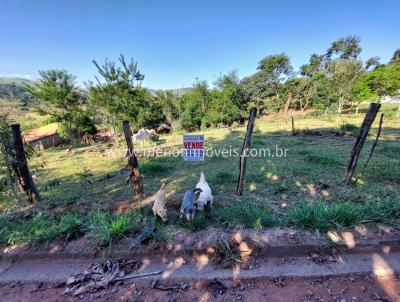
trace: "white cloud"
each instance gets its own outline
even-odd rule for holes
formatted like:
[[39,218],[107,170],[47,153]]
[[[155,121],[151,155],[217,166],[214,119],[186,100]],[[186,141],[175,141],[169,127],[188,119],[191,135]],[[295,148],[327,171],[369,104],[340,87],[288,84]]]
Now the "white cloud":
[[0,74],[1,77],[19,78],[30,79],[34,78],[31,76],[33,75],[27,74]]

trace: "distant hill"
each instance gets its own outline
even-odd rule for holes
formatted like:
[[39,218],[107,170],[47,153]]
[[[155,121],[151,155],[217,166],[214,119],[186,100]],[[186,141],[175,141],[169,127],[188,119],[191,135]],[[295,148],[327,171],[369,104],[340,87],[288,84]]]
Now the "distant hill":
[[166,91],[170,90],[172,91],[176,94],[181,95],[185,94],[191,91],[193,89],[190,87],[182,87],[184,88],[172,89],[149,89],[149,92],[153,95],[155,95],[157,91],[161,91],[159,90]]
[[0,77],[0,99],[10,99],[22,101],[26,101],[27,99],[27,92],[26,85],[32,85],[33,83],[34,82],[26,79],[18,78],[12,78]]

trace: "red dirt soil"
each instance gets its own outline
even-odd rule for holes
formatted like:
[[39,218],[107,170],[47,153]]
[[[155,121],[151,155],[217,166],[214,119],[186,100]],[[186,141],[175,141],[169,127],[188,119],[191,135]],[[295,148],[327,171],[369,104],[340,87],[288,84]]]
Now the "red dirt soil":
[[[333,301],[346,302],[377,301],[400,301],[400,284],[398,279],[377,278],[370,275],[351,275],[339,277],[309,278],[297,278],[275,279],[265,278],[254,280],[242,280],[234,285],[231,281],[194,281],[187,282],[171,281],[158,283],[164,286],[164,290],[153,288],[154,282],[147,280],[132,282],[125,282],[117,286],[112,286],[94,293],[88,293],[77,297],[63,296],[64,287],[60,287],[56,284],[23,284],[17,283],[0,286],[0,301],[128,301],[149,301],[175,302],[194,301],[202,302],[211,301],[269,301],[273,302],[280,301],[288,302],[292,301],[311,302]],[[166,287],[179,285],[179,289],[166,289]]]

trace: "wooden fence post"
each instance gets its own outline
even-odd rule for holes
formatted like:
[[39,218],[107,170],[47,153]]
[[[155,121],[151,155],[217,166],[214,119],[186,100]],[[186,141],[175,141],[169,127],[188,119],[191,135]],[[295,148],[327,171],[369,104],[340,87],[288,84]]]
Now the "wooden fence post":
[[379,139],[381,133],[383,121],[384,115],[384,113],[381,113],[381,114],[378,131],[376,137],[376,138],[372,146],[368,157],[364,165],[362,170],[357,177],[355,181],[356,184],[358,180],[364,174],[368,167],[368,164],[370,160],[372,157],[374,151]]
[[14,144],[15,160],[13,167],[17,176],[19,184],[27,195],[29,202],[33,203],[40,200],[40,196],[33,180],[30,172],[28,166],[25,154],[23,142],[21,134],[20,124],[12,124],[11,126]]
[[257,112],[257,108],[253,108],[250,112],[248,124],[246,133],[240,157],[240,170],[237,185],[236,191],[236,195],[242,195],[243,189],[243,184],[245,177],[245,176],[247,153],[250,147],[251,138],[254,126],[254,123]]
[[369,108],[366,114],[355,143],[351,152],[350,158],[348,162],[347,169],[344,178],[344,183],[349,184],[354,173],[360,153],[364,144],[369,131],[371,126],[374,121],[379,110],[382,104],[376,103],[371,103]]
[[139,164],[134,151],[132,139],[132,133],[129,121],[123,121],[123,126],[124,134],[128,149],[129,160],[128,161],[128,168],[130,173],[129,177],[132,183],[133,189],[133,201],[137,201],[142,199],[143,195],[143,186],[141,180],[139,168]]
[[291,120],[292,130],[292,134],[293,136],[296,135],[294,123],[294,119],[292,113],[291,114]]

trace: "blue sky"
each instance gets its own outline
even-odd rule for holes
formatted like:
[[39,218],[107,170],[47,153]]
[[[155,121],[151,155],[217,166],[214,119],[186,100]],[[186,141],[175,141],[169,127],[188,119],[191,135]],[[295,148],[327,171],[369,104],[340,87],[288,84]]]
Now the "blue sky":
[[362,57],[381,56],[383,63],[388,60],[396,48],[400,48],[400,1],[322,1],[288,1],[184,0],[105,1],[53,0],[49,1],[17,0],[0,0],[0,75],[26,75],[35,78],[38,70],[55,69],[65,69],[77,76],[77,83],[93,79],[96,71],[91,59],[102,61],[107,57],[116,60],[120,53],[135,59],[145,77],[144,86],[152,88],[179,88],[189,86],[198,78],[212,83],[218,75],[236,69],[241,77],[254,73],[259,59],[271,54],[284,52],[290,57],[295,68],[308,61],[310,53],[323,53],[333,40],[350,34],[362,37]]

